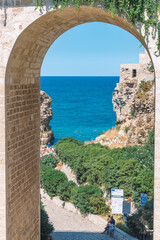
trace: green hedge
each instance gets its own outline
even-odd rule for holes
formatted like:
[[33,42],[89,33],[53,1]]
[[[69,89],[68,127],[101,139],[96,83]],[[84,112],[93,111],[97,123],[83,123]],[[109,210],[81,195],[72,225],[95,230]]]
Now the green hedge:
[[98,197],[91,197],[90,200],[90,205],[92,209],[92,213],[94,214],[98,214],[105,215],[109,212],[110,212],[110,208],[108,205],[107,206],[105,202],[106,202],[105,198],[100,196],[96,196]]
[[45,165],[41,165],[41,184],[42,186],[47,192],[50,197],[53,197],[57,195],[57,189],[60,183],[67,181],[67,179],[66,175],[58,170],[56,170],[52,168],[49,166]]
[[63,182],[58,185],[57,190],[57,195],[61,197],[59,198],[64,201],[71,201],[71,195],[72,189],[76,187],[76,184],[72,181],[65,181],[67,182]]
[[45,165],[52,167],[50,168],[55,168],[57,164],[57,163],[60,161],[51,154],[50,155],[46,155],[42,157],[41,158],[41,166],[42,164]]
[[88,185],[84,185],[86,186],[81,186],[74,188],[73,187],[72,194],[71,198],[73,203],[76,207],[80,209],[80,211],[82,214],[93,213],[94,211],[94,206],[90,204],[90,202],[92,197],[102,197],[103,195],[103,193],[101,189],[96,186]]

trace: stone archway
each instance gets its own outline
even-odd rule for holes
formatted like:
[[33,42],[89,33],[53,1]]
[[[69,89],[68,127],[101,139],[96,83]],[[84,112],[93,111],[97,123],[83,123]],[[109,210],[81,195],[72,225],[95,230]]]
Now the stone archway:
[[[40,115],[39,111],[40,107],[39,99],[40,85],[40,70],[42,62],[47,51],[51,44],[62,34],[66,31],[80,24],[90,22],[106,22],[120,27],[129,32],[142,42],[142,37],[136,29],[129,23],[118,16],[112,17],[110,13],[101,9],[86,6],[82,6],[77,10],[71,7],[66,8],[63,12],[59,10],[47,13],[42,16],[37,12],[33,11],[35,7],[26,7],[12,7],[7,10],[7,19],[5,11],[4,17],[6,22],[2,28],[4,32],[0,32],[2,40],[1,48],[3,52],[1,59],[0,70],[0,109],[2,113],[0,120],[0,149],[0,198],[1,202],[0,209],[0,240],[20,240],[22,239],[27,240],[31,239],[36,240],[40,239],[40,204],[39,187],[40,183],[39,178],[39,127]],[[160,224],[159,220],[160,212],[160,177],[158,176],[160,169],[160,164],[159,160],[160,150],[158,146],[160,142],[160,128],[158,122],[160,117],[159,96],[160,89],[159,82],[160,82],[159,57],[153,54],[156,47],[156,41],[151,38],[148,44],[143,43],[154,64],[156,73],[156,115],[155,170],[155,205],[156,209],[154,217],[155,222],[154,231],[155,229],[154,240],[159,239],[158,233],[160,229]]]

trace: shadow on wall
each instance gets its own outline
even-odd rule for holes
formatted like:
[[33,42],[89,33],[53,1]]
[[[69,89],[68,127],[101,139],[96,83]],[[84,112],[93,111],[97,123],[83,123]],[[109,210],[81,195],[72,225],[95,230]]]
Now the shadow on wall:
[[114,238],[110,238],[109,235],[105,234],[98,233],[94,232],[54,232],[52,235],[54,240],[101,240],[112,239]]

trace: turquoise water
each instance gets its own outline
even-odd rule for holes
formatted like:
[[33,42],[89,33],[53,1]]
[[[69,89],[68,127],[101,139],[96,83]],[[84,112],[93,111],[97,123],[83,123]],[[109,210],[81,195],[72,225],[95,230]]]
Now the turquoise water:
[[41,77],[41,90],[45,91],[52,99],[53,114],[53,118],[50,123],[51,126],[54,133],[55,139],[54,143],[56,143],[59,139],[64,137],[71,136],[82,141],[88,141],[94,139],[101,133],[107,130],[116,124],[116,115],[113,109],[112,98],[112,94],[116,85],[119,81],[119,77]]

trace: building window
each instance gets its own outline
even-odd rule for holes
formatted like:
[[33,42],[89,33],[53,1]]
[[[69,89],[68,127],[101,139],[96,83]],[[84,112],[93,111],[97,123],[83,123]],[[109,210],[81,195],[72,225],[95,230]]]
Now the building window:
[[132,76],[133,78],[137,76],[137,71],[138,70],[134,69],[132,71]]

